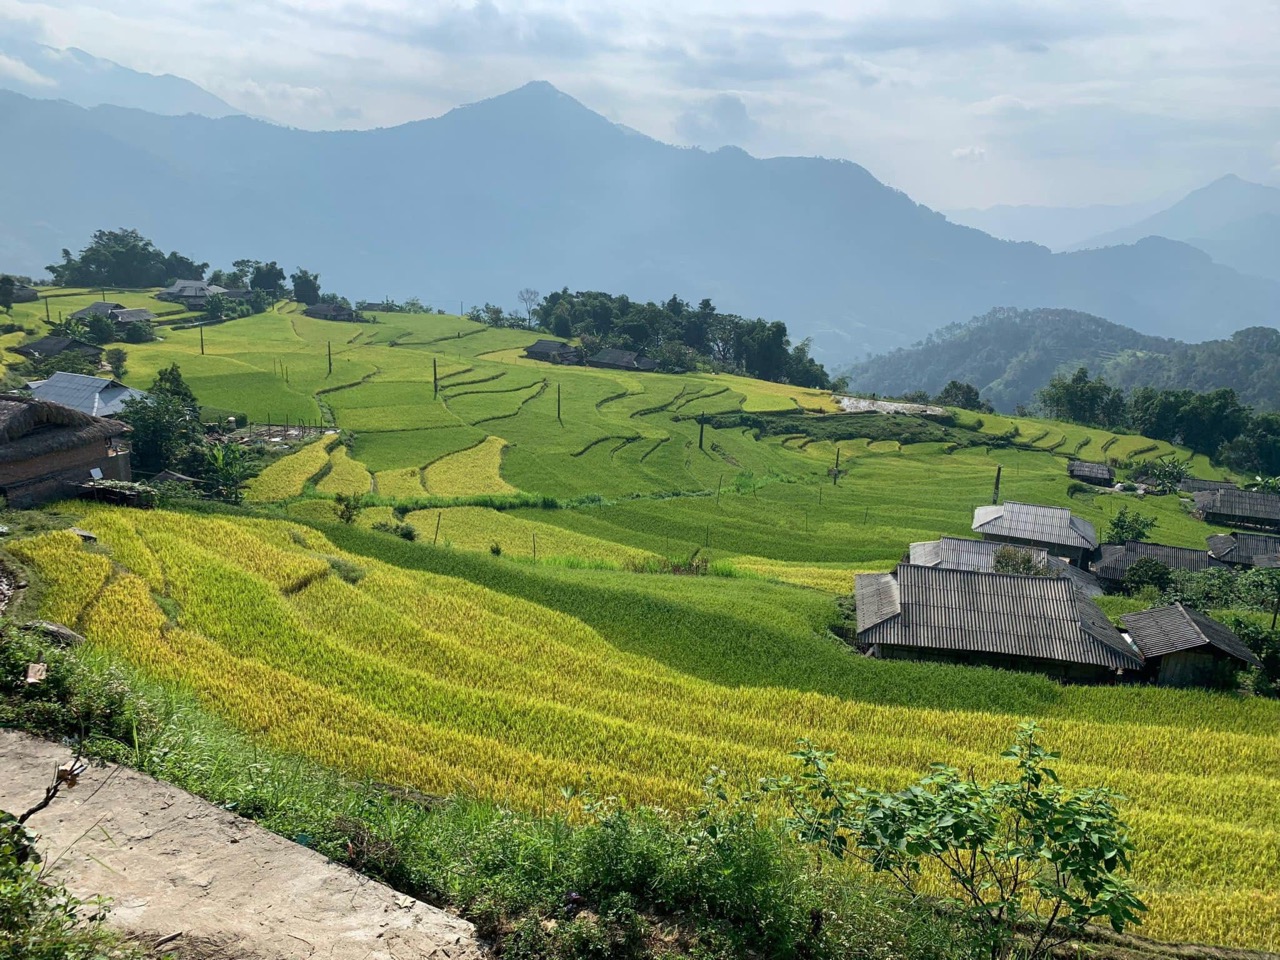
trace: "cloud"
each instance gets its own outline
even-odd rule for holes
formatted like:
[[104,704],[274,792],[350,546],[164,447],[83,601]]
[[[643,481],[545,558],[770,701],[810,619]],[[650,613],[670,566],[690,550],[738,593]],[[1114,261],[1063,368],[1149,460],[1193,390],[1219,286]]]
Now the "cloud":
[[57,86],[56,81],[42,74],[22,61],[4,54],[0,52],[0,78],[7,78],[32,87],[52,89]]
[[687,144],[712,149],[728,145],[739,145],[751,139],[759,129],[759,124],[751,117],[745,104],[740,97],[730,94],[720,94],[690,108],[677,117],[673,126],[680,139]]
[[984,147],[973,145],[968,146],[958,147],[951,150],[950,155],[952,159],[963,162],[976,163],[985,161],[987,157],[987,152]]

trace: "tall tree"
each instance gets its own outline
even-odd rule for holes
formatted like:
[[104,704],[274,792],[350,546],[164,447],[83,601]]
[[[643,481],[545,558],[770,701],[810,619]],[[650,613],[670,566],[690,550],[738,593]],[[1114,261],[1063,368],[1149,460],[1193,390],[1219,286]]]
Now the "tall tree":
[[289,278],[293,286],[295,300],[309,306],[314,305],[320,301],[320,276],[299,267]]
[[12,276],[4,275],[0,277],[0,308],[7,314],[11,313],[11,309],[13,304],[16,288],[16,282]]
[[250,289],[264,291],[277,294],[282,288],[287,275],[274,260],[267,263],[258,263],[254,266],[250,279]]
[[56,285],[67,286],[140,288],[165,285],[177,279],[202,279],[207,266],[175,252],[166,255],[135,229],[96,230],[87,246],[75,257],[65,248],[62,252],[62,262],[47,267]]
[[523,288],[517,295],[518,299],[526,309],[526,317],[532,324],[534,307],[537,305],[541,298],[540,292],[532,288]]

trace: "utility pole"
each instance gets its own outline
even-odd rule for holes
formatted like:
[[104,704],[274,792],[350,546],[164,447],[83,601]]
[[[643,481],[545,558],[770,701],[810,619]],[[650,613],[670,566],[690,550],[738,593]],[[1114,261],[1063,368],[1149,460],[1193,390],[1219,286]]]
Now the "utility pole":
[[561,384],[557,382],[557,421],[562,423],[561,414]]
[[433,365],[433,399],[438,398],[438,373],[437,358],[433,357],[432,361]]
[[203,327],[199,327],[200,347],[200,352],[202,356],[205,355],[205,348],[203,332]]
[[44,303],[46,311],[46,322],[51,324],[50,310],[49,303],[49,298],[47,295],[44,299]]
[[998,465],[995,480],[993,492],[992,504],[994,505],[998,504],[1001,479],[1002,465]]
[[331,341],[327,341],[328,374],[332,375],[332,356]]
[[699,450],[704,450],[705,410],[699,416],[699,439],[698,444]]

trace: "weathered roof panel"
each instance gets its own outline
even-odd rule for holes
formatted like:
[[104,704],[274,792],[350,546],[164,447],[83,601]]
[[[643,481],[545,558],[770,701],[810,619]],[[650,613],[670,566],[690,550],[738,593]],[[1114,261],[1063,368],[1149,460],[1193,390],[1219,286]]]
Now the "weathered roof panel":
[[1008,501],[997,506],[981,506],[975,509],[973,529],[979,533],[1049,545],[1069,547],[1074,550],[1092,550],[1098,547],[1097,533],[1091,523],[1075,516],[1066,508]]
[[1227,627],[1180,603],[1162,607],[1125,615],[1122,619],[1133,640],[1146,657],[1156,657],[1209,645],[1254,666],[1262,666],[1258,657]]
[[1172,569],[1199,571],[1215,568],[1223,568],[1227,566],[1206,551],[1137,541],[1129,541],[1122,545],[1103,545],[1101,559],[1094,566],[1094,571],[1099,578],[1116,581],[1123,580],[1130,567],[1140,559],[1147,558],[1153,559]]

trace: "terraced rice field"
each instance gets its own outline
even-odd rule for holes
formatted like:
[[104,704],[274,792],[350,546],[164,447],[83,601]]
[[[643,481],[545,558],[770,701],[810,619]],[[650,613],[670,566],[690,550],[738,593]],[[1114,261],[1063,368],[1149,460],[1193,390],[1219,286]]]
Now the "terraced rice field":
[[[623,613],[605,614],[598,627],[510,592],[342,551],[314,529],[274,521],[92,508],[80,521],[101,538],[95,551],[67,532],[39,536],[16,547],[50,584],[44,609],[160,678],[187,684],[210,708],[264,738],[345,770],[434,792],[460,790],[530,807],[551,804],[562,786],[592,782],[595,790],[668,805],[690,801],[708,764],[717,763],[745,781],[781,769],[796,738],[804,735],[839,752],[845,773],[875,787],[904,783],[938,758],[989,774],[1018,717],[1007,705],[1022,702],[1038,682],[992,671],[871,662],[845,656],[828,661],[823,687],[867,688],[864,698],[766,685],[728,685],[716,677],[733,669],[734,629],[684,653],[703,661],[699,672],[681,671],[620,648]],[[1053,688],[1046,684],[1038,710],[1068,783],[1106,783],[1123,791],[1139,852],[1134,873],[1152,910],[1143,931],[1161,938],[1276,948],[1280,909],[1280,704],[1147,688]],[[767,585],[706,577],[680,586],[691,604],[716,603],[711,588],[746,599]],[[812,657],[813,643],[798,620],[775,633],[774,657]],[[874,688],[915,683],[928,706],[881,702]],[[594,578],[628,577],[642,589],[668,578],[578,571],[575,580],[588,595]],[[969,708],[977,686],[1002,709]]]

